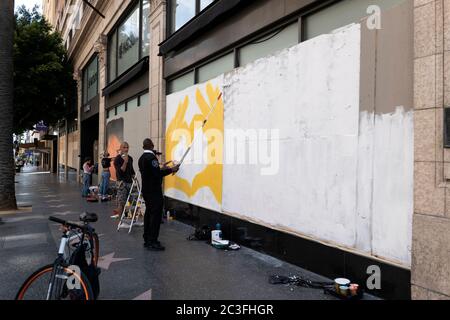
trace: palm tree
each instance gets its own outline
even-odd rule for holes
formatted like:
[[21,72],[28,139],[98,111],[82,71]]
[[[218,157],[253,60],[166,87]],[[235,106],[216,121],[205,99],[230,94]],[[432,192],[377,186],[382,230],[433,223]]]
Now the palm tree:
[[14,0],[1,0],[0,3],[0,112],[2,120],[0,124],[0,149],[2,153],[0,157],[0,210],[13,210],[17,208],[15,193],[15,181],[13,149],[13,68],[13,47],[14,25]]

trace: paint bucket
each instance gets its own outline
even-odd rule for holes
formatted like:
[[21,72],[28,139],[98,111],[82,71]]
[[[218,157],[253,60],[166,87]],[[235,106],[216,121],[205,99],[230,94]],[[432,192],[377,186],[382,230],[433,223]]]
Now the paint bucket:
[[338,278],[334,280],[335,285],[335,289],[337,293],[338,293],[342,292],[340,290],[341,285],[343,287],[347,287],[347,290],[349,286],[351,282],[351,281],[345,278]]
[[351,296],[356,296],[358,295],[359,285],[357,284],[351,284],[350,287],[350,292]]
[[218,241],[222,240],[222,234],[221,230],[212,230],[211,235],[211,240],[212,242],[217,241]]
[[340,286],[339,289],[339,294],[341,294],[343,296],[347,297],[349,292],[349,287],[347,286]]

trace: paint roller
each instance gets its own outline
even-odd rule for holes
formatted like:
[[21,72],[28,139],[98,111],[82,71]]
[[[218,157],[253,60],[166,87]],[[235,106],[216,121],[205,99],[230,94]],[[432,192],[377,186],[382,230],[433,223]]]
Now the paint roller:
[[[195,133],[194,131],[194,136],[190,145],[188,148],[185,152],[180,161],[178,162],[171,161],[166,164],[173,163],[180,166],[181,166],[187,156],[191,150],[193,145],[195,141]],[[222,91],[217,98],[214,104],[209,113],[203,122],[201,129],[203,129],[207,123],[210,117],[216,108],[222,96]]]

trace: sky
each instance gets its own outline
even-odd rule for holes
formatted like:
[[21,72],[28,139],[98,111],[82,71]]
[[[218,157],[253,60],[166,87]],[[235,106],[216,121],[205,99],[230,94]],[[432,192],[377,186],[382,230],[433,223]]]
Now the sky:
[[16,9],[20,6],[24,5],[28,8],[31,9],[35,6],[33,5],[38,5],[39,7],[39,9],[42,13],[42,0],[15,0],[15,9]]

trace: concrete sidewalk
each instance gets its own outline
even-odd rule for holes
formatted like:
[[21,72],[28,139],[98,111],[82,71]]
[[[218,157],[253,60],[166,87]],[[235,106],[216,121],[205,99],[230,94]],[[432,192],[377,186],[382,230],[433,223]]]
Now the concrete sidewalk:
[[99,300],[114,299],[126,300],[135,299],[186,299],[190,300],[203,299],[231,299],[235,300],[248,299],[262,300],[269,299],[283,300],[298,299],[335,299],[319,290],[268,284],[268,276],[273,274],[284,275],[299,275],[315,281],[330,281],[319,276],[271,257],[246,248],[236,251],[223,251],[215,249],[204,242],[187,241],[186,239],[193,231],[192,227],[175,221],[171,221],[162,225],[160,240],[167,247],[165,252],[153,252],[143,249],[142,228],[135,228],[130,235],[124,230],[117,232],[117,221],[109,218],[114,207],[112,203],[88,203],[81,198],[81,187],[73,182],[66,182],[55,175],[35,172],[31,174],[24,173],[16,175],[16,192],[19,202],[32,204],[32,212],[0,216],[0,299],[13,299],[22,282],[34,271],[41,266],[53,262],[56,257],[60,234],[58,226],[47,219],[51,215],[70,220],[77,220],[79,213],[84,211],[95,212],[99,215],[99,221],[94,225],[100,237],[100,251],[102,272],[100,276],[101,290]]

